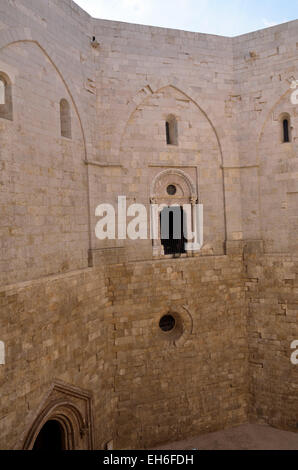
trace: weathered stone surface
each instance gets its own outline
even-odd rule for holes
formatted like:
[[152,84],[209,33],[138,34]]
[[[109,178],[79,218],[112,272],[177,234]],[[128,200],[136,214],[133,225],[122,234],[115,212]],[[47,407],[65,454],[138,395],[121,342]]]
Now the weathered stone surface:
[[[235,38],[230,38],[93,19],[70,0],[0,0],[0,77],[10,85],[12,109],[0,109],[0,337],[5,344],[6,364],[0,366],[0,449],[20,449],[50,396],[52,384],[59,382],[91,392],[93,419],[79,430],[93,429],[93,447],[144,448],[244,423],[251,419],[297,432],[298,414],[298,367],[291,364],[291,341],[298,339],[297,138],[298,119],[297,106],[291,100],[291,82],[298,79],[297,60],[298,29],[296,21]],[[95,235],[95,208],[102,203],[111,203],[117,209],[117,196],[126,194],[128,203],[142,203],[149,209],[150,201],[165,198],[163,185],[177,182],[179,201],[198,201],[204,205],[204,245],[200,253],[165,258],[151,240],[98,240]],[[180,338],[162,334],[159,328],[160,317],[169,313],[175,315],[182,333]],[[70,105],[71,138],[61,137],[60,102],[65,98]],[[171,116],[176,116],[178,145],[166,145],[165,122]],[[291,143],[282,143],[282,118],[289,117]]]

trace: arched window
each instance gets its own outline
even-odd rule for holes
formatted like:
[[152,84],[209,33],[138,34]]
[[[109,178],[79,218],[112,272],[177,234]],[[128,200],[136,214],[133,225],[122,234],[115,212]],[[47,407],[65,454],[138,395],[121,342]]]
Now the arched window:
[[70,106],[67,100],[63,98],[60,102],[60,112],[61,132],[61,136],[66,138],[71,139],[72,136],[71,131],[71,117]]
[[178,129],[176,117],[171,115],[167,118],[165,126],[166,126],[166,139],[167,145],[178,145]]
[[12,98],[12,90],[11,83],[7,75],[2,72],[0,72],[0,118],[4,119],[11,120],[13,119]]
[[4,80],[0,77],[0,105],[5,105],[5,84]]

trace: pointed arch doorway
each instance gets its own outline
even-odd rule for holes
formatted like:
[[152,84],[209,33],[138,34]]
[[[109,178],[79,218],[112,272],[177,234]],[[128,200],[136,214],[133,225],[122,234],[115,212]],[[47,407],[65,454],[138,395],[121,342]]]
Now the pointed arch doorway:
[[36,439],[32,450],[39,451],[61,451],[66,450],[66,443],[65,438],[66,438],[64,430],[62,426],[58,421],[54,420],[48,420],[45,424],[39,433]]
[[81,389],[60,382],[53,385],[49,394],[41,408],[37,411],[37,415],[27,432],[22,446],[23,450],[38,450],[53,451],[76,450],[93,450],[93,426],[91,397],[90,393]]

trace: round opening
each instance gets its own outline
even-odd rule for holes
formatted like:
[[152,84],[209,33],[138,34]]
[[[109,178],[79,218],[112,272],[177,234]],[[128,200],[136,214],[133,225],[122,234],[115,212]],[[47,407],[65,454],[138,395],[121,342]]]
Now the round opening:
[[168,332],[172,331],[175,327],[176,323],[175,318],[171,315],[166,315],[162,317],[159,324],[160,329],[164,332]]
[[176,194],[177,190],[176,186],[172,185],[169,185],[167,188],[167,193],[172,196]]

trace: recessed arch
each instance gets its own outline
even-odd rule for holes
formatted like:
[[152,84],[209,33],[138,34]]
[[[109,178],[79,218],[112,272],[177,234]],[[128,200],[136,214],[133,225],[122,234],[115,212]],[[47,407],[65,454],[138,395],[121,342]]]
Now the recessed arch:
[[256,152],[256,161],[258,184],[258,211],[260,215],[259,222],[260,238],[264,239],[266,238],[265,223],[263,215],[264,213],[264,202],[263,200],[261,180],[263,176],[262,173],[262,164],[265,163],[263,159],[263,140],[266,136],[267,127],[273,123],[276,130],[277,137],[276,141],[280,143],[284,143],[283,132],[284,134],[283,123],[284,119],[290,117],[289,128],[290,139],[292,140],[293,136],[293,131],[291,125],[291,114],[287,110],[292,111],[295,105],[291,103],[291,95],[293,92],[293,88],[288,88],[283,94],[279,96],[273,104],[271,104],[263,122],[257,139]]
[[[73,105],[78,118],[84,143],[84,149],[86,160],[87,158],[86,133],[84,128],[78,107],[76,102],[75,91],[73,93],[68,84],[71,80],[70,76],[68,76],[67,71],[63,62],[55,52],[55,50],[49,44],[45,45],[43,36],[35,31],[33,39],[31,30],[27,28],[16,28],[10,30],[8,35],[6,30],[0,33],[0,50],[12,45],[20,43],[34,43],[45,55],[55,69],[62,81],[65,87]],[[11,38],[15,38],[12,41]]]
[[136,93],[135,97],[132,98],[128,104],[128,118],[126,118],[120,126],[120,130],[118,136],[115,136],[116,142],[118,138],[119,145],[118,148],[119,153],[121,149],[124,136],[134,114],[137,110],[139,106],[143,106],[148,98],[152,97],[153,95],[161,92],[167,88],[171,88],[180,93],[191,102],[195,105],[207,120],[211,127],[215,135],[219,149],[220,159],[219,163],[223,167],[223,156],[222,149],[218,133],[211,119],[205,110],[199,105],[197,100],[191,97],[191,93],[189,94],[185,92],[177,85],[169,83],[165,84],[158,88],[148,85],[144,87]]
[[[182,170],[174,168],[164,170],[157,174],[151,183],[150,190],[150,199],[162,198],[163,196],[159,191],[158,184],[164,180],[166,188],[174,182],[178,181],[179,187],[186,186],[188,190],[188,194],[185,195],[189,202],[192,198],[198,199],[198,194],[195,185],[192,181],[190,177]],[[181,184],[179,184],[179,181],[181,181]]]
[[64,450],[92,450],[93,446],[93,428],[92,421],[91,398],[90,394],[75,387],[66,385],[61,383],[55,383],[52,388],[42,407],[38,410],[37,415],[31,424],[25,436],[22,447],[23,450],[33,450],[38,437],[48,422],[53,421],[58,422],[61,429],[61,434],[63,437],[63,446]]
[[260,162],[260,147],[262,139],[264,135],[265,130],[268,123],[268,122],[274,118],[274,113],[275,109],[279,106],[286,97],[292,93],[293,93],[293,89],[289,89],[279,97],[270,108],[265,118],[261,127],[261,129],[258,135],[257,144],[257,163],[259,166]]
[[[42,51],[54,68],[62,81],[72,104],[78,120],[82,136],[84,155],[84,160],[88,161],[87,143],[86,134],[88,132],[88,141],[91,142],[92,140],[90,133],[91,126],[87,125],[85,130],[76,101],[80,99],[77,95],[75,98],[75,90],[72,92],[68,83],[72,81],[68,74],[62,59],[56,54],[55,49],[48,44],[44,45],[44,37],[35,30],[33,39],[30,28],[15,28],[8,31],[5,30],[0,32],[0,51],[9,46],[20,43],[30,43],[34,44]],[[87,209],[88,217],[88,227],[89,249],[90,251],[92,248],[92,238],[89,190],[89,172],[88,165],[86,165],[86,170],[88,185],[88,205]]]
[[[220,173],[220,185],[222,193],[222,208],[223,222],[224,240],[227,240],[228,235],[227,222],[227,218],[225,180],[225,175],[222,146],[220,141],[219,134],[209,115],[208,103],[205,102],[205,106],[208,111],[207,113],[200,104],[200,96],[192,96],[196,93],[190,88],[184,89],[183,84],[174,79],[172,83],[160,82],[158,81],[154,84],[148,84],[138,91],[131,100],[127,103],[127,111],[125,114],[125,118],[121,120],[113,139],[113,154],[118,155],[118,159],[121,160],[120,154],[126,151],[125,142],[126,137],[129,133],[129,126],[133,124],[137,111],[145,106],[147,102],[164,91],[167,87],[181,94],[181,99],[185,98],[189,103],[194,105],[201,114],[202,119],[204,119],[208,122],[210,131],[214,136],[214,150],[216,150],[215,162],[218,166]],[[168,115],[163,115],[164,121]],[[224,242],[224,250],[226,250],[226,245]]]
[[12,85],[11,81],[9,77],[4,71],[0,70],[0,118],[2,119],[13,120],[13,110],[12,89]]

